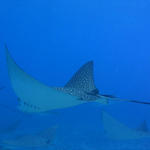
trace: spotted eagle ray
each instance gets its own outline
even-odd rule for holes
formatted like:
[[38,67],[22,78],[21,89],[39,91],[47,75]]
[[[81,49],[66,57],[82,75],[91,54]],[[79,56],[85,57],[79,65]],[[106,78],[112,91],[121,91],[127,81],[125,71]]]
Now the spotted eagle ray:
[[17,136],[14,138],[5,139],[0,142],[0,145],[4,147],[5,148],[13,148],[11,149],[18,148],[41,148],[48,147],[53,144],[53,142],[56,132],[57,126],[53,126],[38,133],[23,135]]
[[7,46],[5,48],[6,50],[6,54],[8,70],[9,75],[13,89],[18,98],[20,104],[18,108],[23,111],[26,112],[46,112],[52,110],[61,108],[65,108],[81,104],[86,102],[93,101],[98,102],[102,104],[108,104],[108,100],[120,100],[133,102],[138,103],[150,104],[150,103],[130,100],[126,100],[120,99],[110,95],[104,95],[100,94],[98,89],[96,87],[94,82],[93,67],[93,61],[90,61],[83,65],[73,76],[67,83],[64,87],[50,87],[45,85],[32,77],[25,72],[18,66],[11,56],[8,50]]
[[124,124],[117,120],[107,113],[103,111],[102,114],[102,122],[104,129],[104,130],[106,134],[110,139],[121,140],[128,140],[137,139],[146,138],[150,138],[150,132],[148,130],[146,122],[142,123],[138,129],[134,129],[130,128]]

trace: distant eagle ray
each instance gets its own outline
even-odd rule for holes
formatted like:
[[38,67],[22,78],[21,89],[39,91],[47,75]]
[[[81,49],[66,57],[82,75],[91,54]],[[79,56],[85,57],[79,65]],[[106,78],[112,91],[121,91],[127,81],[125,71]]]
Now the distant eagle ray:
[[0,145],[4,147],[5,148],[12,148],[10,149],[20,148],[20,149],[24,148],[28,149],[29,148],[37,148],[35,149],[41,148],[45,148],[43,147],[47,148],[52,145],[53,145],[54,140],[58,126],[54,126],[49,128],[48,128],[41,131],[37,133],[35,133],[24,135],[16,136],[15,138],[11,138],[5,139],[0,142]]
[[117,140],[131,140],[145,138],[150,138],[150,133],[148,129],[147,125],[145,121],[136,129],[129,128],[129,127],[112,117],[111,115],[104,111],[102,111],[102,122],[104,129],[104,130],[106,134],[110,139]]
[[93,61],[90,61],[83,65],[73,76],[67,83],[64,87],[50,87],[45,85],[32,77],[23,71],[15,62],[11,56],[8,50],[7,46],[5,46],[6,52],[7,63],[9,76],[11,81],[12,87],[14,91],[18,98],[19,104],[20,102],[19,109],[25,112],[45,112],[56,109],[65,108],[81,104],[86,102],[93,101],[98,102],[102,104],[108,104],[109,100],[115,100],[133,102],[135,103],[150,104],[149,102],[143,102],[131,100],[126,100],[117,98],[111,95],[104,95],[100,94],[98,89],[96,87],[94,82],[93,67]]

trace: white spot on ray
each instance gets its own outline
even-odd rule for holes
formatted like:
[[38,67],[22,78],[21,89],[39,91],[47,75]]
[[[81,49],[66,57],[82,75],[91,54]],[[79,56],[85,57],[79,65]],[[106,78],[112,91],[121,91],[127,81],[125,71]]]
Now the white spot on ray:
[[133,129],[130,128],[125,125],[112,117],[112,116],[107,113],[103,111],[102,114],[102,121],[104,129],[104,130],[109,138],[117,140],[124,140],[135,139],[146,138],[150,138],[150,133],[144,131]]

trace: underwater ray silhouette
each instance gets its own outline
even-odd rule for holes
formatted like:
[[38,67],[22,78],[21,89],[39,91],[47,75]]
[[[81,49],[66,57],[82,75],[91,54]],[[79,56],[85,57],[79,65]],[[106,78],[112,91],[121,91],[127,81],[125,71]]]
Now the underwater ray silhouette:
[[25,72],[18,66],[11,56],[8,50],[7,46],[5,46],[7,62],[9,76],[14,91],[18,98],[19,104],[20,102],[19,109],[25,112],[45,112],[56,109],[65,108],[78,105],[86,102],[93,101],[98,102],[102,104],[108,104],[110,99],[110,101],[125,101],[144,104],[150,104],[149,102],[144,102],[132,100],[129,100],[117,98],[111,95],[104,95],[100,94],[98,89],[96,87],[94,82],[93,67],[93,61],[90,61],[83,65],[73,76],[67,83],[64,87],[50,87],[45,85],[32,77]]
[[7,148],[13,148],[11,149],[16,148],[42,148],[51,146],[53,143],[54,138],[56,133],[56,129],[59,127],[56,126],[52,126],[54,127],[51,127],[37,133],[24,135],[16,136],[15,138],[11,138],[5,139],[0,142],[0,145]]
[[150,132],[146,131],[148,130],[145,131],[145,123],[144,125],[144,129],[143,126],[143,122],[142,125],[142,129],[140,124],[140,128],[136,129],[129,128],[129,127],[117,120],[110,115],[104,111],[102,111],[102,125],[103,123],[104,130],[106,134],[109,138],[115,140],[113,139],[118,140],[128,140],[146,138],[150,138]]

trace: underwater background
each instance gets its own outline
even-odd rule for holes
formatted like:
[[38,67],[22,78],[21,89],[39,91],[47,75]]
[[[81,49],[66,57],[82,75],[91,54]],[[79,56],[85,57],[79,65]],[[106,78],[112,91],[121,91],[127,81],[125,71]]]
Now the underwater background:
[[[106,138],[101,121],[101,111],[104,110],[110,113],[117,119],[132,128],[136,128],[143,120],[147,121],[148,127],[150,127],[150,105],[146,105],[123,102],[116,102],[111,105],[102,105],[96,102],[84,104],[77,106],[56,111],[50,114],[28,114],[21,112],[16,109],[18,103],[17,98],[12,88],[8,75],[4,45],[7,44],[9,50],[17,64],[23,68],[23,70],[45,84],[51,86],[64,86],[70,78],[81,65],[90,60],[94,60],[94,73],[96,86],[101,93],[114,95],[120,98],[130,99],[150,102],[150,41],[150,22],[149,18],[150,12],[150,0],[131,0],[121,1],[117,0],[113,1],[107,0],[70,0],[35,0],[1,0],[0,5],[0,87],[5,87],[0,92],[0,129],[1,139],[11,136],[20,135],[35,132],[53,125],[58,125],[57,133],[53,145],[45,149],[64,150],[99,150],[129,150],[137,150],[136,143],[131,146],[130,144],[125,148],[120,147],[117,149],[115,144],[110,147],[108,146],[112,141]],[[7,135],[1,132],[10,124],[19,120],[19,125],[14,132],[7,132]],[[143,139],[136,142],[142,145],[138,150],[150,150],[146,145],[141,143],[149,143],[149,141]],[[105,144],[104,149],[100,146]],[[117,143],[121,144],[122,141]]]

